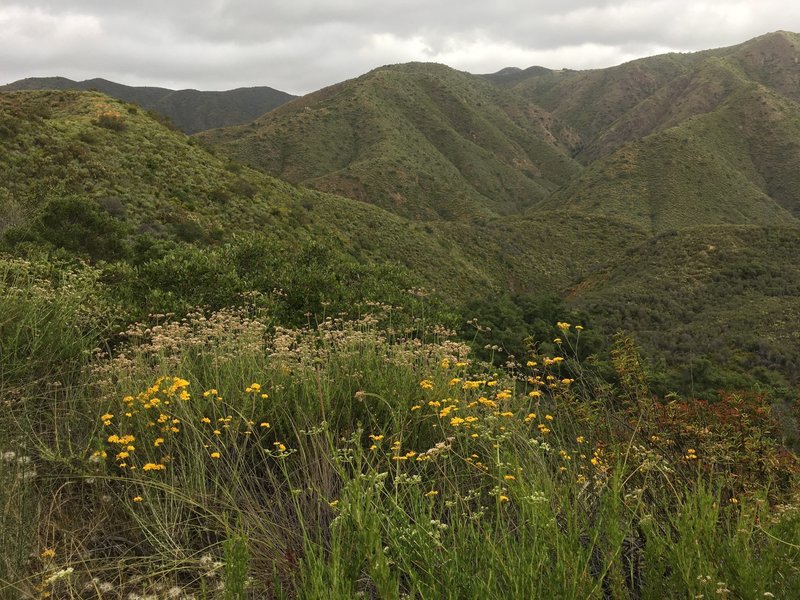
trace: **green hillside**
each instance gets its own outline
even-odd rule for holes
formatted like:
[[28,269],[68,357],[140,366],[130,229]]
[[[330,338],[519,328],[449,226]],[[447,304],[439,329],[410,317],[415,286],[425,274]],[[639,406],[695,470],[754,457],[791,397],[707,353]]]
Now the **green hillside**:
[[[672,54],[638,60],[613,68],[585,72],[511,69],[478,78],[433,65],[399,65],[387,67],[294,101],[249,126],[207,132],[202,141],[252,166],[313,188],[329,189],[420,221],[464,261],[512,294],[558,296],[591,274],[617,268],[626,260],[619,253],[638,248],[651,235],[656,245],[666,243],[662,233],[722,225],[773,227],[797,223],[800,182],[800,136],[798,103],[785,93],[795,73],[795,35],[779,32],[733,47],[688,54]],[[529,135],[549,141],[546,157],[554,149],[559,159],[572,154],[587,166],[552,179],[546,189],[531,190],[526,167],[520,165],[506,140],[517,140],[506,119],[511,116],[519,126],[521,115],[537,115],[539,123],[528,127]],[[515,315],[494,327],[517,332],[504,338],[522,337],[525,310],[509,309]],[[676,348],[646,344],[654,360],[678,356]],[[750,340],[758,338],[761,324],[748,332],[737,321],[736,332]],[[663,265],[654,265],[654,277],[670,281],[674,274]],[[648,332],[654,325],[642,319],[631,332]],[[505,186],[487,185],[497,172],[503,173]],[[777,316],[783,308],[767,301],[768,315]],[[685,268],[682,255],[671,255],[676,269]],[[734,294],[729,302],[743,306],[750,300]],[[623,305],[611,286],[609,303],[620,302],[611,312]],[[614,319],[603,320],[606,334],[615,330]],[[578,285],[573,306],[584,309]],[[487,317],[489,313],[474,303],[468,306]],[[768,66],[766,74],[757,70],[758,59]],[[776,373],[787,373],[785,366],[772,365]],[[525,201],[519,201],[518,190],[525,190]]]
[[652,356],[664,357],[679,379],[670,382],[671,386],[693,386],[696,394],[707,388],[730,386],[732,381],[744,385],[743,373],[755,374],[764,386],[776,383],[776,373],[782,373],[779,383],[796,387],[800,378],[800,341],[797,324],[800,320],[800,269],[797,258],[800,247],[800,227],[739,225],[699,227],[661,235],[630,249],[614,267],[590,276],[572,290],[570,302],[591,314],[604,325],[631,331]]
[[667,54],[662,56],[641,59],[610,68],[587,71],[553,71],[543,74],[536,72],[531,76],[516,83],[511,89],[518,94],[543,107],[575,131],[584,145],[602,133],[618,119],[657,91],[668,82],[685,73],[697,58],[692,55]]
[[416,219],[465,220],[515,212],[542,199],[577,173],[579,168],[567,155],[574,136],[546,112],[471,75],[433,64],[411,64],[382,67],[354,80],[328,88],[292,102],[246,126],[204,133],[200,138],[247,164],[290,181],[374,203],[391,211]]
[[[627,309],[629,289],[649,290],[648,277],[665,282],[664,302],[682,302],[675,274],[692,266],[691,258],[669,248],[671,231],[680,236],[701,226],[751,227],[753,232],[797,223],[800,183],[800,114],[796,101],[765,83],[789,80],[775,68],[759,82],[736,60],[771,40],[793,39],[777,33],[733,49],[643,59],[606,72],[506,71],[491,81],[435,64],[390,65],[289,103],[246,126],[214,130],[200,136],[203,143],[163,126],[141,109],[94,92],[19,92],[0,95],[1,230],[6,250],[29,257],[45,250],[102,263],[120,290],[116,299],[140,313],[161,302],[180,312],[197,303],[217,307],[239,302],[240,294],[255,289],[269,297],[283,320],[330,306],[350,311],[371,298],[408,306],[415,303],[405,290],[419,286],[435,291],[428,302],[454,325],[479,316],[494,333],[480,336],[481,344],[498,340],[513,353],[524,352],[526,331],[563,298],[607,336],[623,325],[611,317]],[[612,111],[590,115],[573,130],[517,91],[537,78],[551,82],[552,102],[568,83],[576,93],[563,119],[577,109],[582,93],[599,93]],[[683,331],[680,318],[659,322],[657,313],[646,311],[625,328],[642,337],[653,361],[663,361],[675,381],[681,368],[677,344],[652,344],[647,332],[656,331],[667,341]],[[757,340],[785,308],[764,295],[765,321],[733,321],[737,339]],[[671,257],[626,281],[615,277],[597,289],[594,278],[624,270],[638,251]],[[580,154],[586,168],[569,159],[586,127],[603,129]],[[774,362],[761,366],[780,384],[795,380],[789,365]],[[755,376],[737,362],[721,369],[751,386]],[[747,306],[752,297],[731,292],[726,311]],[[753,262],[768,261],[769,252],[754,249]],[[602,288],[603,302],[584,295]],[[201,277],[208,285],[191,286],[192,277]],[[267,173],[301,184],[299,188]]]
[[[165,269],[160,292],[157,285],[146,294],[184,293],[166,279],[172,258],[179,265],[196,257],[211,269],[225,266],[228,287],[189,294],[188,300],[195,299],[221,306],[257,282],[259,289],[270,292],[277,283],[299,286],[293,301],[313,307],[342,293],[347,276],[367,278],[349,291],[363,297],[383,286],[384,270],[397,270],[395,279],[388,278],[383,293],[392,300],[413,284],[436,290],[455,307],[506,290],[554,294],[577,279],[588,265],[599,266],[593,240],[607,240],[606,258],[620,253],[630,242],[623,223],[610,219],[600,222],[555,212],[530,219],[489,217],[470,224],[414,222],[365,202],[296,187],[211,154],[190,138],[166,127],[135,107],[96,92],[12,92],[0,96],[0,134],[4,150],[0,157],[0,232],[9,248],[33,253],[53,246],[91,260],[118,261],[135,266],[134,278],[155,277],[154,270]],[[325,251],[314,259],[328,261],[308,268],[325,269],[313,294],[292,273],[293,261],[320,246]],[[257,264],[240,263],[247,252],[278,253],[261,273]],[[327,276],[335,282],[331,289],[322,288]]]
[[696,137],[679,127],[629,144],[607,158],[592,164],[580,178],[554,195],[551,201],[574,210],[609,215],[628,220],[655,233],[667,230],[676,230],[700,224],[735,223],[744,224],[780,224],[796,220],[792,214],[782,207],[722,156],[712,150],[707,138]]
[[730,47],[685,54],[668,54],[635,60],[612,68],[586,71],[550,71],[535,67],[521,71],[512,71],[504,76],[489,75],[484,77],[527,98],[549,111],[579,135],[581,152],[577,157],[584,163],[588,163],[624,143],[676,124],[694,115],[710,111],[741,86],[757,83],[779,94],[797,101],[800,78],[800,37],[794,33],[779,31]]
[[733,93],[712,111],[685,120],[675,126],[627,144],[609,156],[593,162],[580,177],[554,195],[554,200],[572,207],[629,218],[638,223],[648,223],[654,232],[706,223],[777,224],[795,221],[800,212],[800,105],[757,84],[750,84]]
[[183,131],[190,134],[209,129],[246,123],[290,100],[296,96],[266,86],[242,88],[225,91],[173,90],[164,88],[127,86],[99,78],[77,82],[63,77],[47,77],[43,78],[29,78],[0,86],[0,92],[28,90],[68,90],[97,91],[127,102],[132,102],[166,117]]
[[31,90],[0,93],[0,582],[0,598],[147,599],[558,598],[800,598],[800,263],[800,107],[795,34],[779,32],[730,48],[685,55],[668,55],[589,72],[509,69],[479,77],[431,64],[390,65],[285,104],[250,123],[189,136],[142,107],[96,91]]

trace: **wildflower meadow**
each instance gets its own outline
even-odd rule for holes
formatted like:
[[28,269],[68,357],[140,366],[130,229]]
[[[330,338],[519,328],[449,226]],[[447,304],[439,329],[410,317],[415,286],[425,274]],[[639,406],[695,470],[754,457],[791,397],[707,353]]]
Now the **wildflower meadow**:
[[[313,316],[305,327],[285,328],[271,322],[269,312],[252,305],[213,312],[199,310],[180,318],[162,313],[119,334],[114,349],[83,345],[73,332],[89,325],[79,312],[92,281],[74,285],[75,298],[62,293],[55,304],[66,311],[59,322],[51,304],[33,305],[48,292],[32,279],[16,279],[16,293],[1,302],[28,303],[28,315],[55,323],[47,350],[16,338],[29,360],[16,368],[38,369],[38,385],[11,385],[10,362],[5,365],[0,494],[0,587],[4,598],[333,598],[800,598],[800,507],[797,500],[798,460],[782,443],[768,402],[757,394],[724,394],[716,402],[694,402],[652,394],[633,342],[618,335],[611,350],[613,374],[601,374],[590,361],[578,359],[584,327],[564,322],[553,323],[555,353],[510,358],[504,366],[478,359],[473,348],[445,328],[402,315],[391,306],[374,304],[359,317]],[[68,353],[72,370],[61,374],[45,357],[58,347]]]

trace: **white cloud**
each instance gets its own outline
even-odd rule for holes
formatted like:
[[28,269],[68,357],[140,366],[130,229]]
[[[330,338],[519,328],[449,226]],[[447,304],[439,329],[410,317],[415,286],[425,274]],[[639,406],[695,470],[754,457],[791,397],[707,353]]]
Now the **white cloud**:
[[331,3],[318,0],[139,0],[119,3],[105,0],[5,0],[0,9],[0,82],[36,75],[60,75],[80,79],[98,76],[125,83],[218,89],[247,85],[268,85],[300,94],[348,78],[383,64],[418,60],[442,62],[470,72],[492,72],[509,65],[584,68],[608,66],[646,55],[668,51],[685,51],[730,45],[776,29],[800,30],[800,3],[777,0],[497,0],[493,2],[457,0],[340,0]]

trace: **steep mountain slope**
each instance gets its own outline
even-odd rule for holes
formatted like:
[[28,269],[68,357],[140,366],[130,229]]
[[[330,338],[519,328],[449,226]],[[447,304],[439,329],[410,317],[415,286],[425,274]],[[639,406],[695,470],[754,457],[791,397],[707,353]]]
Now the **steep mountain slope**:
[[580,136],[582,152],[577,156],[584,164],[606,154],[624,143],[676,124],[694,115],[708,112],[743,85],[758,83],[770,90],[797,101],[800,92],[800,35],[780,30],[734,46],[686,54],[668,54],[635,60],[612,68],[587,71],[550,71],[536,66],[522,71],[504,70],[496,74],[484,76],[497,84],[521,94],[548,110],[574,130]]
[[290,100],[296,96],[265,86],[242,88],[225,91],[172,90],[154,87],[132,87],[97,78],[79,82],[60,77],[46,78],[30,78],[1,86],[0,91],[37,90],[96,90],[115,98],[138,104],[165,116],[186,133],[194,133],[209,129],[246,123]]
[[477,77],[439,65],[410,64],[385,67],[294,101],[246,126],[202,133],[201,140],[221,148],[243,162],[290,181],[372,202],[399,214],[418,219],[465,220],[515,212],[542,199],[577,173],[580,167],[567,157],[574,136],[544,111],[517,96],[504,92]]
[[736,65],[751,79],[796,101],[800,101],[800,34],[786,31],[779,31],[750,40],[736,47],[729,53],[728,58],[732,63]]
[[553,201],[579,209],[627,218],[658,231],[680,228],[704,223],[779,224],[795,221],[800,215],[800,105],[757,84],[749,84],[727,98],[713,111],[685,120],[680,124],[627,144],[609,156],[596,161],[576,180],[553,196]]
[[581,146],[586,145],[603,132],[620,117],[653,94],[668,82],[687,72],[699,57],[694,55],[667,54],[633,61],[616,67],[587,71],[552,71],[545,73],[534,71],[532,75],[513,85],[512,90],[549,111],[557,118],[565,123],[579,135]]

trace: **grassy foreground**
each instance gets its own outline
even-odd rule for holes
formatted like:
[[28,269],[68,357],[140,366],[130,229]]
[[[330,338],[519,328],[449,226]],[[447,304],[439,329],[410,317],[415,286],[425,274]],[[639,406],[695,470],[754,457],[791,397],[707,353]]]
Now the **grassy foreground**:
[[56,291],[32,275],[13,277],[9,266],[0,303],[0,507],[0,597],[5,598],[505,598],[800,598],[800,517],[796,495],[797,458],[778,443],[767,401],[755,395],[724,394],[714,404],[652,398],[631,340],[618,336],[612,351],[614,373],[599,378],[589,361],[575,361],[583,333],[580,325],[553,324],[555,353],[545,357],[533,351],[499,370],[478,361],[447,330],[380,304],[356,321],[323,315],[303,328],[283,329],[254,307],[176,317],[155,314],[147,324],[130,326],[109,351],[104,345],[114,316],[91,296],[93,281],[64,281]]

